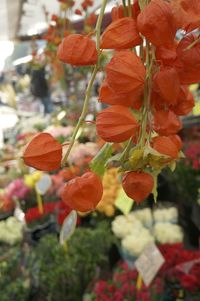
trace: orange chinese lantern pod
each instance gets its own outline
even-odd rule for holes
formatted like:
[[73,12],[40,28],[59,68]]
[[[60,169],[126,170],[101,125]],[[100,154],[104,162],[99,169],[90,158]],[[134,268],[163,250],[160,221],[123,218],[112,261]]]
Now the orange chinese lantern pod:
[[85,66],[94,65],[96,64],[98,59],[98,55],[95,42],[88,37],[80,34],[71,34],[62,40],[62,43],[59,45],[57,53],[58,58],[63,62],[69,64],[76,66]]
[[187,32],[189,32],[200,27],[200,17],[199,19],[200,11],[200,1],[196,0],[172,0],[171,3],[174,16],[178,27],[183,29]]
[[75,210],[83,212],[94,210],[97,205],[100,201],[102,197],[103,193],[103,187],[102,182],[100,177],[94,173],[90,171],[84,174],[80,177],[76,177],[65,184],[61,196],[62,200],[66,205]]
[[179,43],[177,47],[177,55],[179,59],[184,65],[186,67],[199,67],[200,65],[200,41],[198,41],[195,45],[190,48],[190,45],[195,42],[198,38],[199,37],[193,34],[188,34],[190,35],[186,35]]
[[152,43],[156,46],[166,46],[173,45],[175,37],[176,32],[176,28],[174,23],[174,19],[171,8],[170,4],[162,0],[152,0],[141,12],[138,16],[137,21],[137,26],[139,31]]
[[116,53],[106,67],[106,71],[107,77],[106,79],[109,86],[117,93],[141,92],[143,90],[144,86],[146,70],[140,58],[133,52],[127,50],[125,51],[120,51]]
[[154,149],[160,153],[168,156],[174,159],[178,157],[179,149],[177,142],[178,141],[175,141],[169,137],[165,136],[157,136],[152,139],[152,145],[153,149]]
[[182,128],[182,124],[178,117],[175,114],[175,113],[169,110],[168,111],[160,110],[158,111],[156,111],[154,115],[154,122],[153,129],[160,135],[164,135],[166,136],[176,134]]
[[163,68],[162,68],[154,75],[153,80],[153,89],[162,97],[166,104],[171,105],[171,104],[175,105],[180,91],[180,83],[178,73],[175,68],[169,67],[165,67]]
[[111,11],[111,15],[112,21],[115,21],[119,19],[124,17],[124,10],[123,5],[121,5],[117,7],[113,7]]
[[98,113],[96,121],[96,127],[98,135],[104,140],[108,142],[114,142],[119,143],[125,141],[136,134],[136,131],[139,125],[138,124],[135,118],[131,112],[128,108],[123,106],[116,105],[105,109]]
[[141,92],[137,93],[115,93],[109,86],[106,81],[105,79],[104,81],[100,88],[99,93],[99,100],[103,103],[109,104],[112,105],[119,105],[131,107],[138,111],[142,105],[142,94]]
[[[126,8],[126,14],[125,11],[125,7],[124,9],[123,5],[119,5],[118,7],[113,7],[111,11],[111,13],[112,21],[113,21],[117,20],[126,16],[128,12]],[[131,4],[131,17],[136,20],[137,17],[140,12],[140,8],[139,5],[138,0],[136,0],[132,6]]]
[[172,65],[176,59],[177,58],[176,47],[177,46],[166,48],[168,47],[162,46],[158,46],[160,47],[156,47],[156,60],[164,65]]
[[91,13],[85,20],[85,24],[89,26],[92,26],[96,24],[97,19],[97,15],[93,13]]
[[176,105],[171,107],[171,109],[176,115],[183,116],[189,114],[192,110],[195,104],[195,101],[193,95],[189,90],[187,86],[181,86],[180,88],[180,92],[177,103]]
[[52,136],[48,133],[39,133],[29,142],[24,151],[23,156],[23,157],[25,164],[36,169],[44,171],[50,171],[58,169],[61,167],[62,153],[62,145]]
[[191,44],[195,42],[198,37],[192,34],[185,36],[179,43],[177,48],[177,52],[178,58],[175,65],[178,71],[180,80],[182,85],[187,85],[195,83],[200,82],[200,42],[197,42],[194,46],[190,47]]
[[124,190],[128,197],[132,198],[137,204],[141,203],[144,200],[149,196],[152,191],[154,186],[154,182],[153,178],[149,173],[141,172],[127,172],[123,177],[122,181],[122,185]]
[[151,93],[151,97],[150,102],[152,107],[156,109],[154,110],[160,110],[165,108],[166,107],[165,100],[163,100],[163,98],[157,93],[152,89]]
[[105,49],[119,49],[117,50],[132,48],[136,46],[141,44],[142,40],[140,36],[136,27],[136,21],[129,17],[125,17],[117,20],[111,23],[105,30],[102,35],[100,48]]
[[169,136],[168,136],[175,145],[176,143],[176,145],[179,151],[183,146],[183,143],[179,135],[171,135]]

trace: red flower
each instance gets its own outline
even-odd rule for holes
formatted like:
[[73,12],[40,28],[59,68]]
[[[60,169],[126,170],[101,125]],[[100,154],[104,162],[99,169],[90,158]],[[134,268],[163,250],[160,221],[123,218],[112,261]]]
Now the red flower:
[[25,215],[25,219],[27,223],[30,223],[46,215],[51,214],[57,214],[57,220],[58,224],[62,224],[67,215],[71,212],[71,208],[67,207],[63,202],[48,202],[50,203],[45,203],[43,206],[44,211],[42,214],[39,210],[38,207],[31,208],[26,211]]
[[199,289],[199,279],[198,281],[199,274],[198,276],[187,274],[185,274],[180,277],[181,284],[183,287],[184,288],[189,291],[194,291],[198,289]]

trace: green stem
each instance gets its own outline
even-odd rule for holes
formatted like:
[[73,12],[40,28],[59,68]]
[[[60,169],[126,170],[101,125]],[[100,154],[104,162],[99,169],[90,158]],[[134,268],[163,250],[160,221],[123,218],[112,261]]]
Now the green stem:
[[101,28],[102,23],[104,15],[105,9],[107,4],[107,0],[102,0],[102,4],[100,13],[97,21],[96,28],[96,45],[98,53],[98,63],[99,65],[100,55],[101,55],[100,44]]
[[147,127],[149,115],[150,108],[151,88],[152,82],[151,84],[152,78],[152,70],[154,57],[151,52],[151,55],[150,53],[150,49],[153,51],[153,47],[152,50],[151,47],[148,41],[146,39],[146,76],[144,94],[144,101],[142,118],[141,123],[142,123],[141,128],[140,136],[139,140],[139,144],[142,148],[145,144],[145,140],[147,132]]
[[200,36],[188,46],[183,50],[185,51],[189,50],[193,47],[199,42],[200,42]]
[[128,11],[129,17],[132,17],[132,11],[131,4],[131,0],[128,0]]
[[73,132],[73,133],[70,144],[64,157],[62,161],[62,164],[63,166],[66,162],[73,146],[75,142],[77,134],[79,130],[83,123],[88,111],[88,109],[90,98],[92,88],[96,75],[98,71],[98,66],[96,65],[93,71],[92,76],[87,88],[86,92],[86,96],[85,98],[83,107],[82,112],[79,119],[77,124]]
[[102,4],[96,27],[96,45],[98,53],[98,61],[94,68],[91,78],[86,91],[84,103],[81,115],[75,128],[72,135],[71,139],[70,144],[64,157],[62,161],[62,165],[64,166],[67,161],[69,155],[76,140],[76,137],[79,130],[83,123],[88,111],[89,103],[92,89],[95,78],[97,73],[99,69],[101,51],[100,49],[100,45],[101,27],[103,18],[107,2],[107,0],[102,0]]
[[127,17],[128,16],[128,12],[126,4],[126,0],[122,0],[123,7],[124,11],[124,16]]
[[120,157],[120,161],[124,161],[126,159],[126,155],[127,156],[132,145],[132,136],[128,141],[128,142],[122,153]]

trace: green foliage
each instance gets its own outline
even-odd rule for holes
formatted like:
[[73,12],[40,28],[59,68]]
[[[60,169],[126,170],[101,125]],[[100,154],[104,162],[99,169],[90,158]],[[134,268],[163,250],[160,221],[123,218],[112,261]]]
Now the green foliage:
[[100,176],[104,176],[103,175],[106,169],[106,164],[108,160],[112,155],[113,150],[112,148],[112,144],[110,143],[106,143],[101,149],[96,156],[95,156],[90,164],[90,166],[91,170]]
[[[3,294],[0,299],[2,301],[29,301],[29,295],[35,296],[30,300],[37,301],[82,301],[83,294],[93,279],[98,276],[99,268],[108,269],[109,265],[108,260],[108,252],[115,239],[112,234],[107,223],[101,222],[95,229],[83,228],[78,228],[73,236],[68,242],[67,249],[58,244],[58,238],[52,234],[45,237],[33,248],[29,248],[29,251],[20,255],[19,248],[13,257],[4,262],[5,268],[1,270],[0,283],[0,289]],[[26,264],[24,273],[21,268],[22,258]],[[29,282],[30,286],[27,285]]]
[[191,164],[187,164],[183,161],[180,161],[177,165],[177,166],[174,172],[169,171],[165,171],[165,175],[166,175],[169,182],[180,197],[183,201],[197,201],[198,195],[198,190],[200,186],[200,170],[195,170],[192,166]]
[[1,257],[0,258],[0,298],[1,301],[22,301],[27,300],[27,298],[29,294],[29,280],[27,276],[23,271],[22,265],[20,265],[21,255],[21,253],[19,247],[13,247],[11,251],[6,251],[5,256]]

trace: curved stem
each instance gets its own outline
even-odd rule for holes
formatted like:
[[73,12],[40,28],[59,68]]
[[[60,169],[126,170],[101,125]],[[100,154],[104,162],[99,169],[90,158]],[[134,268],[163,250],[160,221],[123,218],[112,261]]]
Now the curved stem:
[[91,79],[89,83],[86,91],[86,95],[83,107],[82,112],[73,133],[70,144],[64,157],[62,161],[62,165],[64,165],[66,162],[73,146],[75,142],[77,134],[79,130],[79,129],[82,125],[87,114],[89,103],[91,92],[92,87],[98,70],[98,66],[96,65],[93,71]]
[[97,63],[94,68],[91,78],[86,91],[85,98],[81,115],[75,128],[72,135],[70,144],[64,157],[62,161],[62,165],[65,165],[66,162],[74,144],[75,143],[77,134],[79,130],[82,125],[87,114],[92,88],[96,75],[99,69],[100,61],[100,56],[101,54],[100,45],[101,27],[105,10],[107,2],[107,0],[102,0],[102,4],[99,16],[97,21],[96,28],[96,46],[98,53],[98,59]]
[[107,4],[107,0],[102,0],[102,3],[100,13],[97,21],[96,28],[96,46],[98,53],[98,64],[99,66],[99,61],[101,53],[100,46],[100,41],[101,31],[101,27],[104,15],[105,9]]

